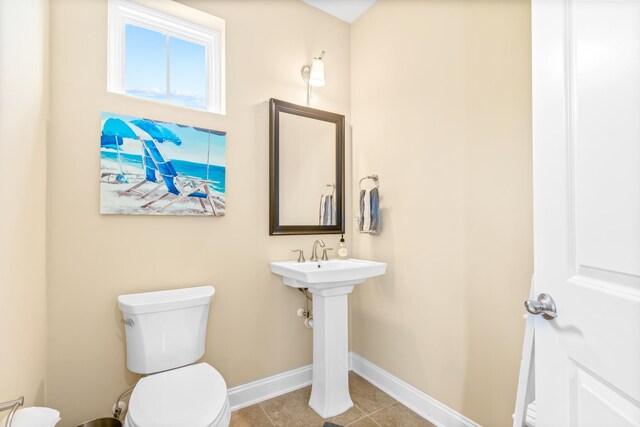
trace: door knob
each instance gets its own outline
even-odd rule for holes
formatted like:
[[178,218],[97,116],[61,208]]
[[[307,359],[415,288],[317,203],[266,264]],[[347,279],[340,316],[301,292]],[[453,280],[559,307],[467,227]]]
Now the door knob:
[[527,311],[531,314],[536,315],[542,314],[543,318],[549,320],[553,319],[557,317],[555,302],[550,295],[543,293],[538,296],[537,301],[533,300],[528,300],[524,302],[525,307]]

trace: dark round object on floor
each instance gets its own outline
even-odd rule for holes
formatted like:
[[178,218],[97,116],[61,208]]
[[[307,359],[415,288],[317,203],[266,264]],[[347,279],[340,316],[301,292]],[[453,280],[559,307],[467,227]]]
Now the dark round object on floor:
[[111,417],[106,418],[100,418],[85,422],[76,427],[122,427],[122,422],[118,419]]

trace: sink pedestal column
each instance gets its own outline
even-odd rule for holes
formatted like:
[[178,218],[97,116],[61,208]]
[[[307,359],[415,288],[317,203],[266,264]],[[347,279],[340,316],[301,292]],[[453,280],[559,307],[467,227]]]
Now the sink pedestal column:
[[349,394],[348,373],[349,368],[348,351],[348,294],[352,292],[355,282],[352,285],[323,289],[309,287],[309,291],[313,294],[313,371],[312,390],[309,405],[314,410],[323,418],[328,418],[341,414],[354,406]]
[[341,414],[354,406],[349,394],[348,323],[348,294],[352,292],[354,286],[363,283],[366,279],[384,274],[386,270],[386,263],[353,259],[346,260],[330,260],[322,262],[307,262],[283,261],[270,263],[271,271],[281,276],[284,284],[294,288],[307,288],[313,295],[313,374],[312,389],[309,406],[325,419]]

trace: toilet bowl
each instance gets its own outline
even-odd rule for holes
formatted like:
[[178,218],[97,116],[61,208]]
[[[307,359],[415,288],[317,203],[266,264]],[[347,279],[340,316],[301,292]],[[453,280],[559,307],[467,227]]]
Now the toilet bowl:
[[128,412],[125,421],[125,427],[145,427],[149,426],[160,427],[191,426],[212,427],[225,426],[229,424],[231,414],[226,384],[221,375],[211,366],[205,363],[202,363],[148,376],[140,380],[136,386],[130,399]]
[[228,427],[231,414],[226,384],[221,374],[208,363],[192,364],[204,355],[207,321],[210,302],[215,290],[211,285],[192,288],[118,296],[118,304],[124,315],[128,369],[134,372],[147,375],[139,380],[132,392],[124,427]]

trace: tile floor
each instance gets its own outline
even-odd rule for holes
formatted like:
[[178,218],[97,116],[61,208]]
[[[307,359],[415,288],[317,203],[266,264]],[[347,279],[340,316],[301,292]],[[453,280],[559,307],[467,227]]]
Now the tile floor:
[[321,427],[326,421],[343,426],[362,427],[434,427],[434,425],[413,412],[356,374],[349,372],[349,384],[351,397],[354,403],[354,407],[339,416],[324,420],[308,406],[311,390],[311,385],[306,387],[242,409],[232,413],[230,427],[270,427],[275,426],[298,427]]

